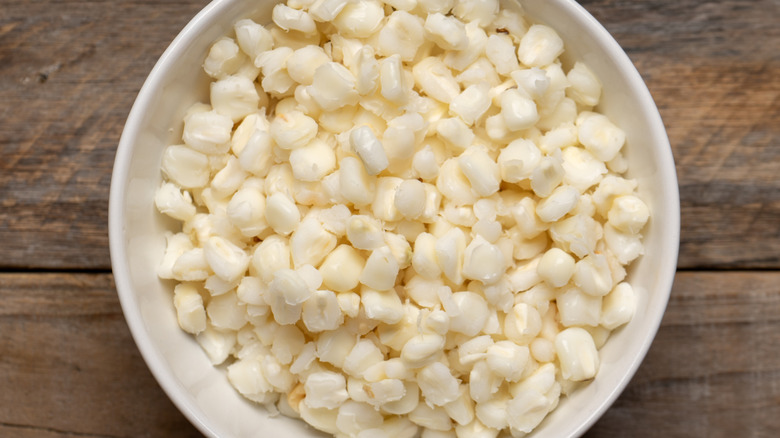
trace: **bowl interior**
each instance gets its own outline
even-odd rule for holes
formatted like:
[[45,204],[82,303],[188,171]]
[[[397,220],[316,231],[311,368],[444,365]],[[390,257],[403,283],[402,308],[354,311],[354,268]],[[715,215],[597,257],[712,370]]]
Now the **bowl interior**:
[[[198,344],[177,325],[171,298],[172,283],[158,280],[155,273],[165,248],[165,232],[175,230],[176,224],[156,213],[153,203],[154,192],[161,182],[160,166],[162,151],[167,145],[180,142],[183,112],[193,103],[206,100],[208,79],[201,68],[204,56],[213,41],[230,32],[233,22],[248,16],[259,22],[269,22],[272,1],[215,0],[191,21],[162,56],[145,83],[131,111],[118,148],[111,185],[109,227],[112,265],[118,293],[129,327],[142,354],[158,382],[181,411],[207,436],[254,437],[259,429],[271,436],[319,437],[324,435],[302,424],[282,417],[271,417],[239,395],[228,383],[224,371],[211,365]],[[595,20],[573,0],[521,0],[528,15],[555,28],[566,42],[567,59],[583,59],[604,83],[601,110],[626,131],[630,176],[639,180],[640,192],[651,208],[651,219],[645,231],[646,254],[635,262],[628,277],[640,295],[638,312],[629,324],[615,332],[601,352],[602,365],[595,381],[563,400],[534,433],[535,437],[577,436],[585,432],[619,395],[641,362],[657,330],[667,302],[675,270],[679,235],[679,203],[676,178],[671,152],[661,119],[644,83],[621,48]],[[516,5],[515,1],[502,1],[508,8]]]

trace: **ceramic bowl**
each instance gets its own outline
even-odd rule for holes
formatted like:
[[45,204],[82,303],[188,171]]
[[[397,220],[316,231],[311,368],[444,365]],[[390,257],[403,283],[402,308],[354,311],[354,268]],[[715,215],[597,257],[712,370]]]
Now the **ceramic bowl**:
[[[233,22],[249,16],[262,23],[270,22],[271,1],[215,0],[194,17],[165,51],[146,80],[132,108],[118,146],[110,190],[109,227],[111,257],[116,286],[127,323],[144,358],[157,381],[182,413],[205,435],[216,437],[244,437],[261,436],[294,437],[325,436],[297,420],[270,416],[262,409],[245,400],[229,385],[224,369],[213,367],[195,340],[178,328],[171,297],[172,283],[159,280],[154,272],[165,250],[165,232],[177,226],[156,212],[152,198],[161,181],[161,155],[166,145],[179,142],[184,111],[194,102],[208,99],[208,79],[201,68],[205,54],[216,39],[231,32]],[[556,28],[566,43],[565,61],[584,60],[603,82],[603,97],[599,109],[627,132],[626,155],[630,164],[629,176],[638,179],[641,195],[649,205],[652,217],[644,231],[645,254],[633,264],[628,277],[639,295],[638,310],[630,323],[615,332],[601,351],[601,366],[595,381],[562,400],[556,410],[533,432],[533,438],[580,436],[610,407],[630,380],[643,359],[659,327],[672,286],[679,242],[679,207],[678,188],[672,154],[661,118],[644,82],[623,50],[602,26],[574,0],[522,0],[522,4],[529,18]]]

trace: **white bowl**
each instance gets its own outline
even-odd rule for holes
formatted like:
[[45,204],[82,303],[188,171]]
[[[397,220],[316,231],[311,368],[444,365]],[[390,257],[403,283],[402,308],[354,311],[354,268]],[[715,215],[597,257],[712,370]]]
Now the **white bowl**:
[[[165,249],[165,231],[176,227],[155,211],[152,198],[161,181],[160,163],[164,146],[180,141],[183,111],[194,102],[207,100],[208,79],[200,68],[205,53],[216,38],[229,33],[235,20],[250,16],[261,22],[270,22],[270,1],[216,0],[207,6],[184,28],[161,57],[144,84],[129,115],[118,148],[112,178],[109,208],[109,237],[114,278],[125,317],[141,353],[160,385],[189,420],[207,436],[228,437],[272,436],[323,437],[297,420],[268,416],[265,411],[245,400],[229,385],[224,371],[211,365],[198,344],[178,327],[171,299],[172,283],[160,281],[154,273]],[[632,321],[613,335],[601,351],[601,367],[595,381],[568,397],[562,398],[560,405],[535,431],[533,437],[565,437],[582,435],[609,407],[630,380],[643,359],[657,331],[665,309],[675,273],[679,236],[679,203],[677,182],[671,150],[659,113],[643,81],[627,56],[601,25],[573,0],[522,0],[527,15],[556,29],[566,42],[566,59],[582,59],[604,82],[601,110],[626,131],[630,176],[639,180],[640,192],[651,208],[652,217],[645,231],[646,254],[634,263],[629,278],[640,298],[638,310]]]

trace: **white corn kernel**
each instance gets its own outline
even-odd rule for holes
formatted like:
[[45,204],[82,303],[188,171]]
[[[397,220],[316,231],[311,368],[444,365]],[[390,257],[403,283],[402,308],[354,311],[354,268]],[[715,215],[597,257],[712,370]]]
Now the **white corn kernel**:
[[580,214],[576,214],[560,221],[550,226],[550,236],[554,242],[558,244],[561,248],[581,258],[594,251],[597,243],[603,234],[601,225],[591,217]]
[[[219,365],[225,361],[236,344],[236,336],[234,331],[221,331],[208,325],[205,330],[199,333],[196,337],[197,342],[206,353],[209,359],[213,365]],[[241,391],[239,385],[235,386]]]
[[626,137],[624,131],[615,125],[605,115],[588,112],[584,112],[579,114],[576,120],[579,140],[595,157],[604,162],[612,160],[619,152],[625,143]]
[[567,78],[571,86],[566,90],[567,94],[579,104],[592,107],[598,104],[601,93],[601,84],[593,72],[582,62],[576,62],[574,66],[567,74]]
[[207,156],[184,145],[171,145],[166,148],[163,154],[162,163],[162,170],[165,176],[171,181],[183,188],[197,188],[207,186],[209,178],[209,165]]
[[390,222],[400,220],[402,217],[395,205],[395,196],[399,187],[404,180],[396,177],[381,177],[377,179],[376,190],[371,208],[374,217],[380,220]]
[[612,274],[606,257],[601,254],[591,254],[576,263],[573,279],[574,283],[584,292],[593,296],[603,296],[609,293],[612,288]]
[[363,269],[365,262],[360,253],[351,246],[347,245],[338,245],[325,259],[319,268],[323,278],[323,284],[327,287],[337,292],[345,292],[354,289],[359,283],[359,276]]
[[567,214],[575,208],[579,197],[579,193],[576,188],[566,185],[561,185],[553,190],[550,195],[538,203],[536,212],[539,218],[545,222],[555,222]]
[[240,248],[222,237],[212,236],[204,245],[203,249],[204,257],[215,274],[225,281],[231,281],[236,280],[244,274],[249,264],[249,256]]
[[377,346],[371,340],[363,338],[358,341],[344,360],[343,371],[350,375],[358,377],[362,377],[364,372],[371,366],[384,360],[384,356]]
[[608,294],[602,299],[602,309],[600,321],[600,325],[609,330],[613,330],[631,320],[635,312],[637,304],[637,298],[636,293],[630,284],[624,282],[619,284]]
[[403,105],[408,99],[408,88],[405,82],[403,67],[400,56],[396,54],[383,59],[380,63],[380,75],[381,95],[387,100],[396,104]]
[[427,57],[418,62],[412,67],[412,71],[415,82],[421,91],[432,98],[448,104],[456,97],[460,94],[460,87],[453,76],[451,71],[439,58],[433,57]]
[[595,326],[599,324],[600,316],[602,305],[602,297],[589,295],[583,292],[578,287],[570,287],[557,296],[556,301],[561,323],[564,327],[579,326]]
[[315,333],[330,330],[336,330],[343,322],[343,315],[336,295],[334,292],[326,290],[317,290],[312,294],[310,298],[303,303],[301,318],[308,331]]
[[474,134],[468,126],[460,118],[454,117],[456,118],[441,119],[436,125],[436,131],[438,135],[456,150],[460,152],[471,146],[475,138]]
[[417,4],[420,9],[425,12],[429,14],[433,13],[437,13],[448,14],[451,10],[454,5],[455,1],[453,0],[417,0]]
[[468,86],[465,90],[453,99],[450,104],[450,114],[456,115],[468,125],[472,125],[491,107],[491,100],[489,94],[490,87],[487,82],[480,82],[480,83]]
[[316,33],[317,29],[314,21],[312,18],[306,11],[294,9],[284,4],[276,4],[272,11],[272,19],[274,23],[282,29],[287,31],[292,30],[301,32],[305,34],[311,34]]
[[500,173],[498,164],[489,156],[484,148],[473,146],[466,149],[466,151],[457,158],[460,169],[469,181],[472,188],[476,193],[483,197],[487,197],[498,191],[500,183]]
[[395,290],[375,290],[370,288],[363,287],[360,294],[363,307],[366,317],[372,319],[380,321],[387,324],[393,324],[397,323],[402,319],[404,312],[402,303]]
[[188,221],[196,215],[196,208],[193,204],[192,197],[186,190],[182,192],[174,183],[166,182],[155,192],[154,201],[158,211],[180,221]]
[[349,220],[347,224],[346,231],[347,237],[354,248],[366,250],[373,250],[379,248],[384,245],[384,233],[381,225],[379,221],[373,217],[362,215],[354,215]]
[[500,99],[501,113],[508,128],[513,131],[518,131],[527,129],[533,127],[539,119],[536,103],[529,98],[523,95],[523,93],[516,89],[510,89],[503,92]]
[[444,58],[444,63],[451,68],[457,71],[462,71],[476,61],[479,57],[483,55],[486,47],[488,38],[483,28],[475,21],[470,21],[465,26],[466,34],[469,40],[468,44],[466,48],[458,51],[448,51]]
[[275,232],[283,235],[287,235],[294,231],[298,226],[300,222],[300,213],[294,202],[287,196],[281,193],[274,193],[266,199],[265,217],[267,222]]
[[334,20],[338,15],[351,0],[314,0],[309,9],[309,13],[314,20],[321,22],[328,22]]
[[245,305],[239,303],[237,296],[234,292],[229,292],[221,295],[212,297],[206,307],[206,311],[211,325],[219,329],[236,331],[242,328],[247,322],[247,315]]
[[561,287],[568,283],[575,271],[575,261],[573,257],[559,248],[550,248],[541,258],[537,267],[537,271],[540,277],[549,284],[554,287]]
[[277,235],[272,235],[262,241],[255,249],[252,258],[252,267],[263,282],[267,284],[272,281],[274,272],[283,269],[289,269],[291,266],[291,260],[289,247],[286,239]]
[[263,26],[249,19],[242,19],[235,23],[234,28],[238,45],[245,54],[253,61],[256,59],[259,54],[273,48],[273,38],[270,32]]
[[290,154],[289,161],[295,178],[300,181],[319,181],[336,168],[336,157],[333,148],[324,141],[319,139],[315,139],[307,145],[293,150]]
[[173,279],[175,275],[172,269],[182,254],[194,249],[193,243],[188,235],[183,232],[175,233],[166,232],[166,247],[163,259],[157,269],[157,275],[163,279]]
[[553,191],[563,180],[564,173],[560,159],[553,156],[543,156],[537,167],[531,172],[531,187],[535,194],[541,198],[547,198]]
[[383,422],[383,417],[375,408],[368,404],[354,401],[346,401],[338,410],[338,414],[336,423],[339,431],[346,436],[356,436],[361,431],[369,429],[373,429],[381,426]]
[[423,183],[417,180],[408,179],[403,181],[397,188],[394,198],[394,205],[401,215],[409,219],[416,219],[423,213],[425,205],[425,189]]
[[356,58],[355,65],[356,89],[361,96],[365,96],[371,94],[376,88],[378,83],[380,72],[379,62],[376,60],[374,48],[369,45],[364,45],[355,56]]
[[644,247],[638,234],[628,234],[617,229],[608,223],[604,228],[604,239],[609,249],[617,258],[621,264],[626,265],[644,253]]
[[436,259],[436,237],[426,232],[419,234],[414,244],[414,250],[412,258],[412,265],[415,271],[424,278],[431,280],[439,278],[441,274],[441,270]]
[[[367,402],[376,407],[380,407],[390,402],[401,400],[404,396],[406,390],[402,381],[398,379],[384,379],[379,381],[373,382],[368,385],[369,400]],[[366,437],[373,436],[372,434],[367,434],[366,431],[371,429],[369,429],[362,431]]]
[[637,234],[645,225],[649,218],[649,210],[647,206],[641,199],[634,195],[625,195],[614,198],[612,205],[608,213],[608,223],[618,230],[630,234]]
[[408,381],[402,381],[404,390],[404,395],[398,400],[385,403],[381,406],[381,410],[384,412],[395,415],[404,415],[409,413],[415,409],[419,403],[419,388],[416,383]]
[[373,250],[366,263],[360,276],[360,282],[370,288],[378,290],[388,290],[393,288],[399,271],[399,267],[397,262],[387,245]]
[[247,237],[253,237],[258,235],[269,227],[265,219],[265,200],[260,189],[249,187],[241,189],[234,194],[228,204],[226,211],[228,218],[234,226],[239,229],[242,234]]
[[452,423],[445,409],[439,406],[432,407],[425,403],[419,403],[415,409],[407,415],[410,421],[424,428],[439,431],[448,431],[452,429]]
[[342,159],[339,164],[340,168],[338,172],[340,195],[346,200],[359,207],[370,204],[373,201],[376,181],[373,177],[368,174],[364,166],[357,158],[347,156]]
[[518,47],[517,55],[519,60],[525,65],[531,67],[543,67],[553,62],[562,52],[564,48],[563,42],[554,29],[544,25],[537,24],[530,27],[528,31],[522,38]]
[[349,138],[350,140],[350,145],[362,162],[366,170],[369,175],[377,175],[389,165],[387,156],[381,143],[370,128],[364,125],[351,131]]
[[227,376],[231,384],[244,396],[251,400],[262,403],[272,400],[273,392],[273,387],[268,381],[262,373],[261,362],[258,358],[252,357],[237,361],[227,367]]
[[464,257],[462,273],[465,278],[479,281],[483,284],[488,285],[493,284],[499,280],[507,268],[504,256],[500,249],[486,240],[481,235],[477,235],[464,250]]
[[420,368],[434,362],[443,351],[445,343],[445,338],[440,335],[432,333],[420,333],[410,338],[403,346],[400,357],[409,368]]
[[259,98],[257,91],[252,80],[239,76],[229,76],[210,84],[210,101],[215,111],[230,118],[236,123],[248,115],[258,110]]
[[400,270],[403,270],[411,266],[412,250],[411,246],[407,240],[403,235],[392,232],[386,232],[384,235],[385,243],[389,248],[398,265]]
[[576,327],[572,327],[562,331],[555,337],[555,345],[561,368],[561,372],[564,379],[575,381],[581,381],[593,378],[597,373],[599,366],[599,359],[597,350],[592,337],[586,330]]
[[603,162],[594,157],[590,152],[585,149],[575,146],[565,147],[562,153],[562,166],[565,172],[564,182],[578,189],[581,193],[586,191],[591,187],[599,183],[603,174],[607,173],[607,169]]
[[450,369],[444,364],[440,362],[435,362],[420,369],[417,374],[417,383],[426,402],[434,406],[443,406],[456,400],[459,396],[459,382],[451,373]]
[[499,0],[461,0],[456,2],[452,10],[455,16],[466,22],[477,22],[480,26],[485,27],[494,21],[498,14],[499,10]]
[[343,325],[335,330],[323,332],[314,342],[316,342],[317,356],[321,361],[328,363],[340,368],[343,367],[345,359],[356,344],[357,340],[352,330]]
[[318,46],[309,45],[296,50],[287,59],[286,64],[286,68],[289,75],[293,80],[300,84],[307,85],[312,85],[314,74],[317,68],[331,60],[322,48]]
[[215,42],[211,47],[205,60],[203,66],[205,72],[210,76],[217,79],[225,77],[236,72],[244,62],[246,57],[240,50],[234,39],[223,37]]
[[502,180],[513,183],[516,183],[529,178],[534,170],[541,161],[541,153],[538,147],[532,141],[524,139],[518,139],[513,141],[503,148],[498,157],[498,163]]
[[462,333],[468,336],[474,336],[483,329],[487,321],[489,315],[487,302],[478,294],[471,292],[464,291],[452,293],[452,301],[457,310],[454,314],[444,306],[450,318],[449,330],[455,332]]
[[457,158],[452,158],[445,161],[440,168],[439,175],[436,181],[436,187],[441,195],[455,203],[455,205],[468,205],[472,204],[478,200],[478,195],[472,189],[471,184],[467,177],[463,174]]
[[310,374],[305,380],[304,387],[306,396],[303,401],[306,405],[312,408],[320,408],[335,409],[348,399],[346,387],[346,379],[342,374],[330,371],[321,371]]
[[431,40],[444,50],[461,50],[467,47],[469,41],[465,29],[464,23],[452,16],[448,16],[441,13],[428,14],[425,20],[424,28],[426,37]]
[[212,179],[210,186],[213,195],[218,198],[225,198],[233,194],[241,185],[247,177],[246,172],[242,169],[238,160],[235,156],[229,156],[223,168],[217,172]]
[[341,64],[334,62],[328,62],[316,68],[313,78],[312,84],[308,89],[309,93],[316,103],[325,111],[332,111],[348,105],[353,105],[357,103],[359,95],[355,88],[356,84],[356,80],[353,74],[345,67]]
[[507,77],[510,73],[519,69],[519,65],[514,44],[510,36],[501,34],[493,34],[488,37],[488,42],[486,48],[486,57],[495,67],[497,72]]
[[314,428],[327,433],[334,434],[338,432],[337,421],[338,410],[322,408],[310,408],[304,402],[299,404],[300,415],[303,420]]
[[308,264],[318,267],[323,260],[336,246],[338,238],[323,228],[321,222],[312,215],[307,215],[300,223],[290,236],[290,244],[291,254],[294,266],[298,267]]
[[489,369],[485,360],[481,360],[476,362],[469,373],[469,393],[472,399],[477,403],[488,402],[499,389],[502,379],[497,376]]
[[294,87],[295,82],[289,75],[286,69],[286,61],[293,52],[293,48],[282,46],[274,49],[262,52],[254,59],[255,66],[261,69],[263,78],[261,82],[262,89],[273,96],[277,97],[285,95]]
[[524,303],[518,303],[513,307],[511,312],[506,317],[504,321],[504,332],[506,337],[512,341],[520,345],[526,345],[532,341],[539,333],[542,327],[541,317],[537,309]]
[[177,314],[177,319],[180,327],[187,332],[196,335],[206,329],[206,314],[202,297],[194,285],[187,283],[179,283],[174,289],[174,304]]
[[240,165],[242,169],[259,177],[265,177],[268,173],[273,163],[273,157],[272,150],[274,145],[274,141],[268,132],[257,130],[250,137],[238,155]]
[[529,69],[521,69],[514,71],[510,74],[512,78],[521,90],[534,100],[538,100],[544,96],[550,86],[550,80],[545,71],[537,67],[534,67]]
[[265,285],[260,278],[252,276],[243,277],[236,288],[236,293],[240,302],[251,305],[262,306],[266,304],[262,297],[265,289]]
[[276,143],[280,148],[289,150],[299,148],[307,145],[314,139],[318,131],[318,127],[316,121],[299,111],[291,111],[287,113],[279,114],[271,121],[269,132]]
[[501,393],[487,401],[475,405],[475,412],[476,416],[483,425],[499,430],[507,428],[508,424],[507,415],[507,405],[510,399],[509,395],[505,393]]
[[494,343],[492,339],[489,335],[481,335],[473,338],[459,345],[457,349],[458,353],[458,358],[461,365],[468,366],[472,365],[476,362],[485,358],[487,350]]
[[400,55],[402,60],[408,62],[413,60],[417,53],[418,49],[423,43],[425,39],[423,24],[422,19],[407,12],[403,11],[394,11],[388,18],[384,26],[379,32],[377,43],[378,44],[377,51],[379,55],[385,56]]
[[192,113],[184,118],[184,127],[182,136],[184,143],[197,151],[208,155],[221,154],[226,152],[230,146],[230,138],[233,126],[233,122],[231,118],[220,114],[213,110],[209,111]]
[[384,10],[380,2],[371,0],[350,1],[336,17],[332,22],[340,34],[346,37],[353,38],[367,38],[379,30],[382,24],[384,17]]
[[436,259],[442,272],[448,280],[457,285],[462,284],[464,279],[462,273],[463,262],[466,245],[466,236],[460,228],[453,228],[437,240],[435,247]]
[[281,296],[286,304],[291,305],[303,304],[312,295],[312,291],[303,279],[297,272],[290,269],[284,269],[275,272],[272,280],[269,285],[269,293]]
[[511,382],[517,382],[523,375],[530,356],[530,351],[528,347],[519,345],[512,341],[499,341],[487,348],[486,357],[486,362],[490,370],[495,374]]

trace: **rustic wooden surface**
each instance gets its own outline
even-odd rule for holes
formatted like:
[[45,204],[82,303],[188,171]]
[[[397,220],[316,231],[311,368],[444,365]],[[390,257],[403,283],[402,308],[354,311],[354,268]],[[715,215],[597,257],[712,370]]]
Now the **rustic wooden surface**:
[[[108,188],[116,145],[128,111],[150,68],[174,36],[206,2],[202,0],[150,1],[3,0],[0,12],[0,437],[183,437],[200,435],[173,406],[151,376],[132,341],[121,312],[110,272],[107,232]],[[644,364],[618,401],[588,433],[586,437],[771,437],[780,431],[780,31],[780,3],[776,0],[727,0],[712,2],[689,0],[581,0],[581,4],[607,27],[629,54],[647,82],[667,126],[677,165],[682,207],[682,232],[678,274],[664,322]]]

